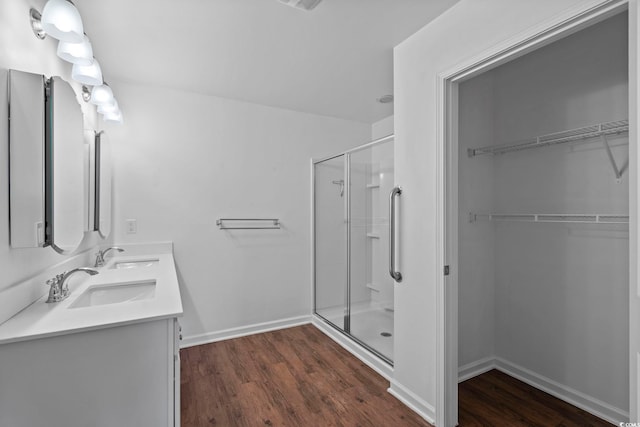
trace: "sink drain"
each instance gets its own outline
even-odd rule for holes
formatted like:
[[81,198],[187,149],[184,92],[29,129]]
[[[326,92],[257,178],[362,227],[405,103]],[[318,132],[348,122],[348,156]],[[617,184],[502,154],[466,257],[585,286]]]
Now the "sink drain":
[[384,337],[391,337],[392,335],[391,333],[387,332],[381,332],[380,335]]

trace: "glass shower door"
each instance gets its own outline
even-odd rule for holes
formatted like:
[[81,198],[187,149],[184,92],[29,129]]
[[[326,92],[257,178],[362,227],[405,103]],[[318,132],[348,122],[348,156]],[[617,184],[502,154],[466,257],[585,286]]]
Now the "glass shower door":
[[314,164],[314,204],[315,268],[315,309],[316,313],[340,329],[348,331],[347,256],[347,200],[345,155],[341,155]]
[[389,273],[389,195],[394,185],[393,136],[353,149],[343,154],[314,163],[314,271],[315,313],[387,362],[393,364],[394,282]]
[[350,294],[349,299],[350,327],[349,334],[391,363],[393,359],[394,294],[394,282],[389,273],[389,195],[394,186],[394,159],[393,138],[352,152],[349,156],[350,198],[350,243],[349,247],[350,257]]

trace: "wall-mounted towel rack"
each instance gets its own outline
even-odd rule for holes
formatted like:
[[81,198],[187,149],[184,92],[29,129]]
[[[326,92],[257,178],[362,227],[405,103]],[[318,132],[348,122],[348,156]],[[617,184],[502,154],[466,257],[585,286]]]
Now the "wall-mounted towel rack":
[[276,218],[221,218],[216,221],[216,224],[221,230],[226,229],[280,229],[281,225],[280,220]]
[[485,213],[469,213],[469,222],[475,222],[480,220],[495,221],[508,221],[531,222],[562,223],[576,223],[599,224],[629,224],[629,215],[605,214],[519,214],[497,213],[483,214]]

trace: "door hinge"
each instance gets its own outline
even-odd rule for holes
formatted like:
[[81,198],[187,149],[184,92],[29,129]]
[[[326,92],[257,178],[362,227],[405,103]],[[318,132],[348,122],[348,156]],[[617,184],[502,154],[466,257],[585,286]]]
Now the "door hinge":
[[450,267],[449,265],[445,265],[444,268],[444,275],[447,276],[450,274]]

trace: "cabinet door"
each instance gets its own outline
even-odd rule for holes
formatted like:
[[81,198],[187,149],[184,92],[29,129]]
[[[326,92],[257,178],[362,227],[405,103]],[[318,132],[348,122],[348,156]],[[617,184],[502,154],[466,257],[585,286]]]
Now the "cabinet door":
[[173,393],[166,387],[173,378],[167,378],[167,366],[171,366],[171,377],[173,373],[173,359],[167,351],[167,346],[173,351],[173,339],[168,343],[167,324],[171,324],[170,331],[173,336],[173,319],[155,321],[8,344],[0,346],[0,426],[50,426],[81,427],[146,426],[161,427],[173,425]]
[[180,407],[181,403],[180,392],[180,366],[181,362],[180,357],[180,341],[182,337],[181,331],[182,329],[177,319],[175,319],[173,323],[173,335],[174,339],[173,341],[174,345],[173,360],[174,365],[173,368],[174,375],[173,376],[173,387],[174,425],[176,427],[180,427]]

